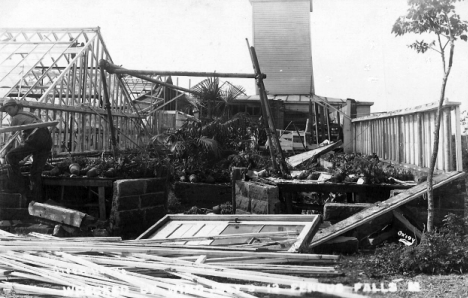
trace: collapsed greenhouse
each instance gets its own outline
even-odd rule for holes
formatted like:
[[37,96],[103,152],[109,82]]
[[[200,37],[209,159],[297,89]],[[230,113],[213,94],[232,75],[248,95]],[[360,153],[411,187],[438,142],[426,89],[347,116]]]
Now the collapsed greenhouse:
[[[277,282],[285,287],[306,281],[316,292],[319,285],[314,279],[277,276],[278,271],[311,276],[340,275],[333,267],[299,266],[294,264],[336,263],[338,257],[320,254],[344,246],[353,248],[373,246],[395,235],[397,230],[413,235],[412,244],[421,241],[421,223],[426,216],[422,199],[425,189],[424,180],[430,160],[437,105],[433,103],[408,109],[378,114],[370,114],[371,103],[319,96],[310,91],[310,77],[305,76],[307,91],[270,91],[267,95],[263,82],[284,80],[258,72],[265,65],[268,73],[268,58],[256,63],[253,74],[235,74],[129,70],[116,65],[107,49],[99,28],[47,29],[1,29],[0,34],[0,103],[13,99],[50,126],[53,144],[47,170],[42,174],[45,202],[35,202],[19,194],[6,192],[9,165],[1,164],[0,182],[1,229],[17,234],[27,234],[34,239],[28,243],[20,239],[3,246],[7,250],[23,246],[16,258],[30,259],[46,273],[52,266],[35,254],[41,250],[58,252],[62,260],[78,262],[86,268],[104,270],[114,265],[151,271],[165,277],[161,268],[172,262],[174,271],[191,274],[203,269],[212,276],[229,278],[241,276],[240,269],[253,269],[263,262],[259,277],[244,272],[244,281]],[[449,102],[443,106],[441,146],[436,167],[437,215],[439,221],[448,211],[463,212],[465,192],[462,173],[460,132],[453,123],[459,122],[459,103]],[[260,89],[257,95],[247,95],[241,87],[219,82],[220,77],[239,77],[255,79]],[[230,101],[214,100],[200,104],[201,89],[213,85],[229,95]],[[173,83],[173,76],[204,76],[206,85],[185,88]],[[102,253],[136,253],[138,258],[95,257],[70,255],[88,253],[94,249]],[[0,141],[3,149],[12,131],[6,113],[2,113]],[[190,210],[172,209],[170,199],[175,197]],[[47,294],[45,290],[16,286],[21,292]],[[346,288],[331,294],[342,297],[356,297]],[[139,277],[132,286],[150,283],[151,277]],[[33,225],[17,224],[18,219],[26,222],[31,218],[39,221]],[[26,179],[30,162],[25,159],[22,170]],[[149,268],[144,264],[149,260],[162,263]],[[174,285],[171,279],[165,279],[164,290]],[[3,232],[2,237],[11,240],[14,234]],[[259,156],[266,139],[270,145]],[[162,138],[164,132],[172,134],[173,139]],[[209,263],[218,263],[224,273],[218,274],[218,267]],[[283,152],[281,146],[291,148],[291,152]],[[108,284],[119,285],[118,278]],[[183,268],[189,262],[194,269]],[[101,265],[90,265],[91,259]],[[75,288],[82,284],[69,282]],[[185,146],[177,146],[182,138]],[[96,285],[84,279],[86,285]],[[204,117],[212,121],[202,123]]]

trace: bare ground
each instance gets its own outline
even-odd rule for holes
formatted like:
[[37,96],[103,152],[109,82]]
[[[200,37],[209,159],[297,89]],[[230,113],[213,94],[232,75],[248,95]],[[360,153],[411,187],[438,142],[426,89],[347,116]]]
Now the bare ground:
[[[439,275],[427,275],[423,274],[414,276],[404,275],[398,275],[382,277],[371,276],[368,272],[368,268],[364,261],[370,255],[362,254],[348,256],[344,256],[341,261],[339,267],[344,272],[343,276],[331,278],[324,278],[318,279],[322,282],[331,283],[341,283],[345,285],[353,287],[362,284],[362,285],[355,293],[371,297],[404,298],[433,298],[446,297],[455,298],[468,297],[468,273],[461,274]],[[392,292],[393,289],[391,283],[396,284],[397,292]],[[419,291],[411,291],[416,289],[419,283]]]

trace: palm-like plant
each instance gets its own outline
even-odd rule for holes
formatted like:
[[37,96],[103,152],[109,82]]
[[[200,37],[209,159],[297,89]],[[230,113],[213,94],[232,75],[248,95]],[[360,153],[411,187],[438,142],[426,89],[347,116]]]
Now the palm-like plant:
[[192,89],[194,97],[198,99],[200,106],[200,118],[205,118],[209,121],[214,118],[225,117],[227,113],[226,107],[242,94],[245,94],[245,89],[240,86],[236,86],[226,82],[220,85],[219,79],[216,76],[211,78],[208,78],[195,85]]
[[193,96],[198,102],[200,113],[200,120],[189,120],[178,130],[165,133],[164,137],[156,136],[151,139],[155,143],[165,143],[171,151],[171,162],[177,172],[182,175],[189,173],[204,173],[217,170],[215,164],[220,160],[221,152],[226,153],[226,151],[237,152],[247,149],[246,143],[252,142],[252,135],[257,137],[259,129],[257,122],[252,120],[248,115],[239,114],[228,120],[228,105],[246,90],[242,87],[233,85],[227,82],[221,85],[218,78],[214,77],[205,79],[192,88]]

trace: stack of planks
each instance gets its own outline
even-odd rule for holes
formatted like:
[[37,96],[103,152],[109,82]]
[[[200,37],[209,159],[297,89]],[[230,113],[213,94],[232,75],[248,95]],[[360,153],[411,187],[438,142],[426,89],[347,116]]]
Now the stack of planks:
[[352,287],[319,283],[315,276],[332,276],[340,273],[332,266],[322,266],[326,263],[332,264],[338,261],[339,256],[273,252],[263,252],[254,248],[246,251],[228,247],[176,247],[149,240],[131,240],[123,241],[118,237],[62,238],[32,233],[28,236],[19,236],[3,232],[0,236],[0,287],[3,291],[23,295],[73,297],[206,297],[214,298],[231,297],[257,297],[265,294],[276,294],[288,296],[300,296],[317,293],[325,293],[333,297],[364,297],[354,293]]

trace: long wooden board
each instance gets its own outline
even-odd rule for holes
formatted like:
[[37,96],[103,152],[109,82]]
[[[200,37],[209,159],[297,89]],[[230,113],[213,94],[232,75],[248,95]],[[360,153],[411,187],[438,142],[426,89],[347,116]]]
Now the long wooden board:
[[[367,222],[408,202],[420,196],[426,192],[427,186],[427,181],[426,183],[420,184],[385,201],[380,203],[377,203],[373,206],[365,209],[348,218],[337,223],[316,233],[309,247],[313,247],[323,243],[359,226]],[[439,187],[466,175],[464,172],[447,172],[434,177],[434,183],[433,188],[435,189]]]
[[65,224],[76,227],[80,227],[84,217],[87,215],[83,213],[75,210],[74,210],[52,205],[34,202],[31,202],[28,207],[28,211],[31,216],[43,218],[56,222]]
[[303,153],[292,156],[286,159],[286,162],[290,164],[293,168],[294,167],[312,158],[317,157],[322,154],[324,154],[342,145],[342,141],[340,140],[336,142],[329,145],[317,148]]
[[13,132],[21,130],[26,130],[30,129],[39,128],[45,127],[54,126],[58,125],[59,121],[53,121],[51,122],[35,123],[31,124],[15,126],[6,127],[4,128],[0,128],[0,133]]

